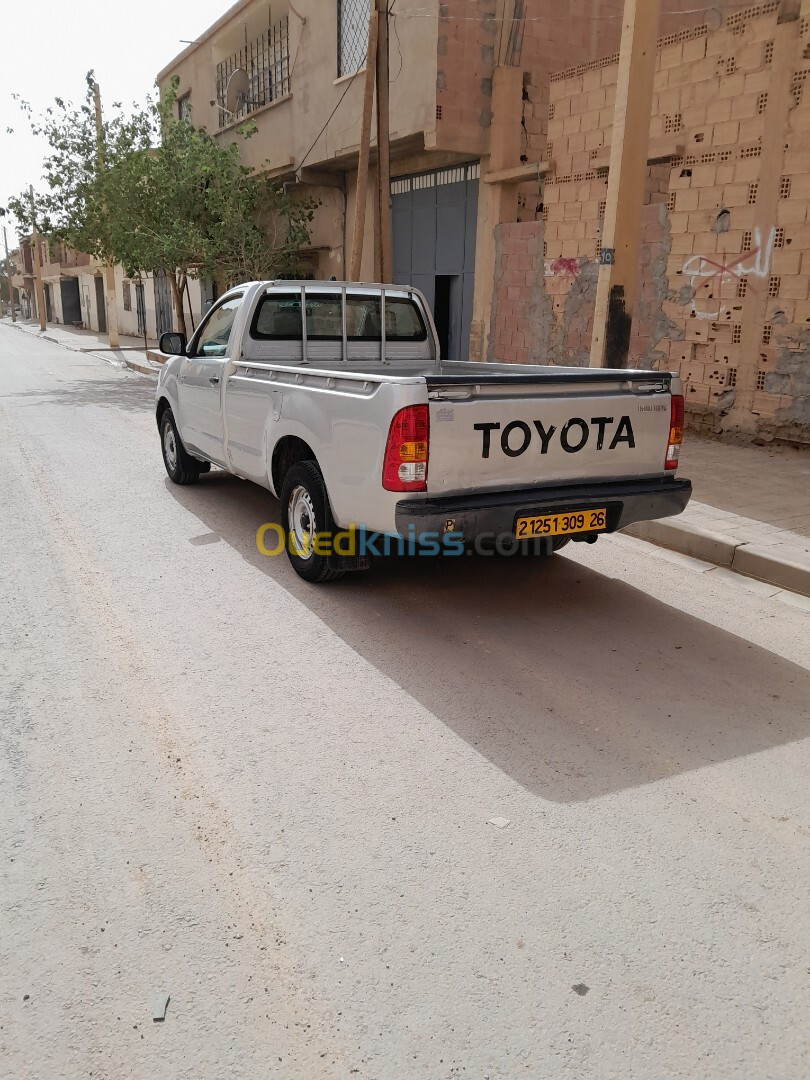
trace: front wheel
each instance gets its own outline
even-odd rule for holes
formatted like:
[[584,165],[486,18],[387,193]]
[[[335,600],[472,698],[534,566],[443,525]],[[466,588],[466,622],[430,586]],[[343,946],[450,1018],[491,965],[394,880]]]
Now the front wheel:
[[288,557],[297,574],[306,581],[313,583],[323,583],[335,580],[343,576],[344,571],[331,567],[327,556],[319,553],[317,549],[330,546],[335,528],[322,475],[317,465],[311,461],[303,461],[292,466],[284,477],[280,494],[282,525],[287,543]]
[[201,473],[211,467],[206,463],[202,462],[189,455],[182,443],[171,409],[167,407],[160,419],[160,432],[162,453],[165,467],[170,479],[178,485],[187,485],[197,481]]

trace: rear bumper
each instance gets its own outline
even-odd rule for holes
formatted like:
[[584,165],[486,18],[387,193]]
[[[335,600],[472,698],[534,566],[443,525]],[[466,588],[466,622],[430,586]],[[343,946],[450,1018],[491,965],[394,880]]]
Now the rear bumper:
[[600,483],[482,493],[399,501],[396,506],[396,528],[404,536],[411,526],[418,533],[460,533],[467,542],[483,535],[501,535],[514,532],[518,515],[532,515],[607,507],[607,532],[615,532],[634,522],[661,518],[680,514],[688,503],[691,493],[691,481],[668,477],[654,480]]

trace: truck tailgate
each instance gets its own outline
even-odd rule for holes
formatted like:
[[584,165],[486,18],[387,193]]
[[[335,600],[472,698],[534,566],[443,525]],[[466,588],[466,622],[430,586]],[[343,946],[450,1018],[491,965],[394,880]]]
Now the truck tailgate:
[[564,374],[484,375],[468,381],[462,377],[428,376],[430,429],[427,492],[434,494],[515,488],[599,479],[612,480],[665,475],[664,463],[670,428],[671,375],[654,372],[569,371]]

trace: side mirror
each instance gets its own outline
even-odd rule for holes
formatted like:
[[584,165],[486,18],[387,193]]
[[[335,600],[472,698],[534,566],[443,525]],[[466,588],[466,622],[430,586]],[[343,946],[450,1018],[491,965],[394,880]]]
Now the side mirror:
[[159,347],[160,351],[168,355],[176,355],[181,356],[185,355],[187,342],[184,334],[171,332],[161,334],[159,341]]

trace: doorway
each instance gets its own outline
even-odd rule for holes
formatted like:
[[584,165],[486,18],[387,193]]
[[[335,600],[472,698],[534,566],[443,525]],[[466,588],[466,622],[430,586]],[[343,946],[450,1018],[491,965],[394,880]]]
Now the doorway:
[[393,179],[391,189],[394,282],[416,286],[423,292],[434,313],[441,344],[442,358],[446,360],[467,360],[474,285],[478,191],[480,168],[478,161],[424,173]]
[[458,358],[459,351],[456,347],[456,338],[459,330],[453,324],[461,321],[456,317],[460,315],[457,302],[459,275],[437,275],[435,281],[433,313],[440,347],[440,356],[442,361]]
[[164,270],[155,270],[153,280],[154,288],[156,319],[156,331],[158,340],[162,334],[173,330],[173,321],[172,306],[167,275]]
[[60,283],[63,324],[68,325],[78,325],[82,323],[81,299],[78,278],[73,277],[62,279]]
[[96,304],[98,316],[98,328],[100,333],[107,333],[106,301],[104,283],[104,279],[100,276],[94,278],[95,284]]
[[45,302],[46,318],[46,322],[52,322],[53,320],[52,311],[51,284],[45,283],[44,288]]
[[146,320],[145,291],[143,283],[136,283],[135,288],[136,303],[137,323],[137,331],[140,336],[146,336]]

